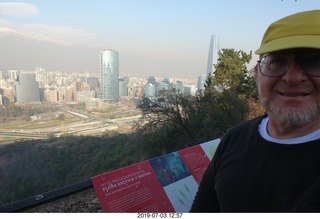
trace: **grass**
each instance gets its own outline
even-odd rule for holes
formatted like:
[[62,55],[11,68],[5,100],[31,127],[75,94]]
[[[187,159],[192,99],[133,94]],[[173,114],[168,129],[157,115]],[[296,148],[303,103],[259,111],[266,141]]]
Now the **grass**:
[[5,129],[27,129],[33,129],[49,127],[55,126],[59,126],[70,123],[78,121],[78,118],[68,117],[63,120],[62,121],[54,119],[54,120],[49,119],[36,121],[19,121],[19,123],[16,123],[6,124]]

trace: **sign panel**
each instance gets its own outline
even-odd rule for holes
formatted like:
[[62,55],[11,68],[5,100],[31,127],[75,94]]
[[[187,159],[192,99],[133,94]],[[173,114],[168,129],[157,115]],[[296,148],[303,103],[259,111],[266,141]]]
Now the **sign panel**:
[[136,164],[103,174],[91,178],[101,205],[104,212],[169,212],[189,212],[195,195],[204,172],[209,164],[220,140],[218,139],[155,158]]
[[94,177],[92,179],[93,184],[101,205],[104,212],[174,212],[174,210],[160,183],[156,177],[152,168],[149,162],[147,161],[136,164],[127,167]]
[[179,152],[174,152],[169,154],[159,157],[150,160],[151,165],[155,171],[158,179],[163,187],[163,189],[168,197],[176,212],[187,212],[190,210],[195,194],[197,190],[198,186],[194,179],[189,170],[180,156]]
[[207,156],[199,144],[198,146],[187,148],[179,151],[179,153],[184,161],[184,162],[190,171],[196,182],[199,185],[203,175],[206,169],[210,162],[209,158]]

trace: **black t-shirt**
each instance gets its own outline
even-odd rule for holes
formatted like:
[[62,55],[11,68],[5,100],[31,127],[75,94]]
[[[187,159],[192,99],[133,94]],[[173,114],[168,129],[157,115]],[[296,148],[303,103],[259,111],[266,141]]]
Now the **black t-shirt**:
[[267,141],[262,138],[258,130],[262,117],[258,118],[233,128],[223,137],[213,158],[205,173],[201,182],[190,212],[302,212],[320,212],[320,140],[299,144],[280,144]]

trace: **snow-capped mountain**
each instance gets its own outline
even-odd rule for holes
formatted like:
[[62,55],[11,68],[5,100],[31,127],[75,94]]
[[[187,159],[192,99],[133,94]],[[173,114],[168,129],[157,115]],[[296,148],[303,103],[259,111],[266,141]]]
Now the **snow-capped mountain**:
[[30,40],[35,40],[39,42],[44,42],[56,44],[61,45],[70,46],[73,45],[69,42],[59,39],[54,38],[44,34],[40,34],[26,33],[20,32],[16,30],[9,28],[1,28],[0,26],[0,38],[3,37],[15,37]]
[[45,35],[25,33],[8,28],[0,28],[0,69],[22,69],[31,70],[38,66],[42,66],[49,70],[54,70],[70,72],[74,72],[81,71],[79,72],[88,71],[97,72],[99,69],[99,49],[72,43]]

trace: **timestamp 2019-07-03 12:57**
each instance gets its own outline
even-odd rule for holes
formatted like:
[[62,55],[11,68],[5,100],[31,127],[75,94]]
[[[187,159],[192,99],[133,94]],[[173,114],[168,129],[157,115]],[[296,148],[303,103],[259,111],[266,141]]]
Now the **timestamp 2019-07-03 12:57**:
[[143,219],[144,218],[158,218],[162,219],[160,218],[166,219],[164,218],[171,219],[177,219],[182,218],[183,214],[184,213],[137,213],[137,218]]

